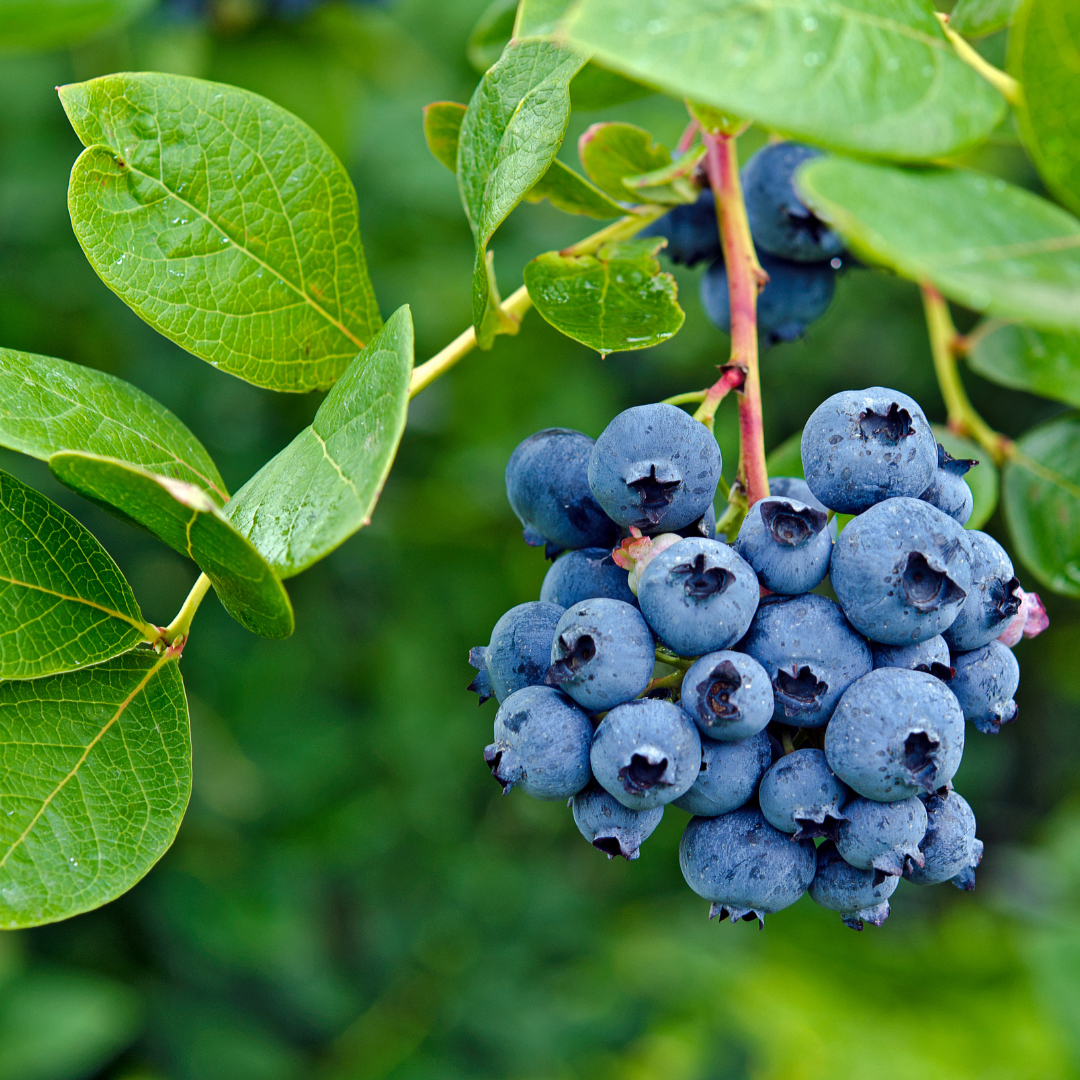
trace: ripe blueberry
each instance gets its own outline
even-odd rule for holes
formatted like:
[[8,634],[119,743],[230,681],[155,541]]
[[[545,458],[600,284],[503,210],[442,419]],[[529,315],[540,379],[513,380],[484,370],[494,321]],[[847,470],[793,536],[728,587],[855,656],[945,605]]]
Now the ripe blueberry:
[[828,516],[822,511],[793,499],[771,496],[759,500],[747,512],[735,543],[735,549],[753,568],[761,585],[775,593],[793,595],[808,592],[818,585],[828,573],[832,547],[832,538],[827,530]]
[[919,497],[941,510],[962,525],[966,524],[974,509],[973,493],[964,478],[965,474],[979,462],[975,460],[954,458],[938,443],[938,466],[928,487]]
[[918,846],[927,829],[927,814],[922,802],[916,795],[906,799],[882,803],[863,798],[853,799],[845,808],[846,820],[840,823],[835,840],[840,855],[851,865],[864,870],[879,870],[888,875],[897,876],[902,875],[907,859],[920,866],[925,860]]
[[614,798],[594,781],[573,797],[571,804],[575,823],[584,837],[595,847],[611,858],[618,854],[629,861],[638,859],[640,845],[655,830],[663,816],[663,805],[641,811],[629,809]]
[[1014,721],[1018,710],[1013,697],[1019,685],[1019,665],[1012,651],[998,641],[992,641],[987,645],[967,653],[958,653],[953,656],[955,674],[948,685],[957,698],[966,719],[974,723],[977,729],[984,734],[997,734],[1001,725]]
[[662,253],[673,262],[691,267],[702,261],[711,261],[721,256],[721,246],[713,192],[706,187],[694,203],[679,205],[638,233],[640,237],[663,236],[668,242]]
[[469,662],[479,673],[468,688],[478,693],[481,704],[493,696],[501,703],[512,693],[527,686],[542,684],[550,661],[551,645],[563,608],[555,604],[543,602],[528,602],[512,608],[500,618],[493,629],[489,645],[474,647],[469,653]]
[[743,806],[753,795],[772,760],[772,751],[767,733],[762,731],[754,736],[739,742],[720,742],[707,738],[702,739],[702,759],[700,771],[692,787],[673,804],[692,814],[705,817],[719,816]]
[[710,739],[731,742],[746,740],[762,731],[774,715],[774,695],[768,673],[755,659],[743,653],[725,650],[704,654],[686,671],[681,688],[681,705],[696,723],[701,733]]
[[890,914],[888,899],[896,889],[900,878],[875,870],[858,869],[844,860],[831,841],[827,841],[817,848],[817,870],[809,888],[810,897],[821,906],[840,913],[845,926],[861,931],[865,921],[880,927]]
[[629,588],[627,571],[616,565],[608,548],[587,548],[567,553],[554,562],[545,575],[540,594],[541,601],[559,605],[565,609],[587,599],[606,598],[619,600],[637,607],[637,599]]
[[972,580],[967,589],[967,597],[958,614],[942,635],[953,652],[965,652],[980,648],[1001,635],[1020,608],[1021,596],[1018,579],[1014,575],[1012,562],[1000,544],[986,533],[975,530],[966,530],[972,549]]
[[759,791],[759,803],[763,814],[774,827],[800,840],[818,837],[835,837],[837,828],[846,818],[843,807],[851,793],[830,769],[823,751],[811,748],[802,748],[781,757],[763,777]]
[[949,880],[957,887],[971,892],[975,886],[975,869],[983,856],[983,843],[975,837],[976,827],[975,817],[967,801],[955,791],[950,790],[941,795],[933,795],[925,800],[928,822],[926,833],[920,847],[925,860],[922,866],[908,863],[904,877],[918,884],[936,884]]
[[912,645],[885,645],[878,643],[872,643],[873,663],[875,669],[893,667],[930,673],[945,681],[951,679],[954,673],[948,647],[943,637],[939,635]]

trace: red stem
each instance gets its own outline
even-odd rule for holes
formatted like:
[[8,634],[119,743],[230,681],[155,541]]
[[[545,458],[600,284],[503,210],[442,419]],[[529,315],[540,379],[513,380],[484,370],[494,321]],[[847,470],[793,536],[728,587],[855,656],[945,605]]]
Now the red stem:
[[675,151],[680,154],[685,153],[692,146],[700,125],[697,120],[691,120],[684,131],[679,140]]

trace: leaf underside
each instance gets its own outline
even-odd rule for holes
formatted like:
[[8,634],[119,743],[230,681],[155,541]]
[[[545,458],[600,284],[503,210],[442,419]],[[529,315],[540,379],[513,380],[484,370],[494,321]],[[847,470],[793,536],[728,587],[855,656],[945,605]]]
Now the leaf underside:
[[187,701],[176,661],[139,649],[91,668],[35,680],[0,683],[0,927],[11,929],[56,921],[99,906],[119,896],[142,878],[172,843],[187,805],[191,780]]
[[245,484],[225,508],[225,515],[239,532],[246,536],[281,578],[293,576],[318,561],[367,524],[393,462],[405,424],[413,359],[413,326],[408,306],[396,312],[340,379],[320,407],[313,422]]
[[195,486],[158,476],[121,461],[87,454],[59,453],[49,459],[49,467],[62,483],[94,502],[152,533],[179,553],[192,559],[211,581],[225,610],[246,628],[259,635],[272,638],[287,638],[294,630],[292,606],[280,580],[247,539],[238,533],[207,494]]
[[995,128],[1006,111],[1004,99],[956,56],[936,19],[930,0],[582,0],[571,9],[564,28],[572,45],[594,53],[598,62],[670,93],[719,108],[781,132],[827,146],[905,160],[928,160],[980,142]]
[[153,327],[202,359],[245,380],[271,389],[298,392],[330,386],[381,324],[360,241],[356,193],[342,165],[316,133],[295,116],[261,96],[237,88],[181,76],[145,73],[112,75],[60,88],[60,96],[72,124],[86,148],[76,161],[69,186],[69,209],[76,236],[100,278]]
[[102,546],[75,518],[33,489],[0,470],[0,679],[31,679],[93,665],[130,650],[151,636],[153,630],[144,620],[127,580]]

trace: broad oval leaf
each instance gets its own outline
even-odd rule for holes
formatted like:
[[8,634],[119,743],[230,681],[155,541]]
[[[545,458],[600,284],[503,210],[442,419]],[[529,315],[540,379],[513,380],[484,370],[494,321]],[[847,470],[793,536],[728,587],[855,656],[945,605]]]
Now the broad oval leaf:
[[391,466],[405,425],[413,360],[413,328],[409,307],[400,308],[351,365],[321,405],[312,424],[260,470],[226,506],[225,513],[237,530],[244,534],[281,577],[293,576],[327,555],[368,522]]
[[479,347],[489,348],[497,332],[516,332],[516,323],[510,326],[502,315],[486,248],[496,229],[551,165],[562,141],[570,115],[569,83],[586,58],[548,41],[511,42],[497,63],[484,75],[469,104],[461,127],[457,163],[458,185],[465,211],[474,235],[476,250],[473,285],[473,319]]
[[958,0],[949,17],[948,23],[951,28],[963,35],[970,37],[983,37],[1004,29],[1012,20],[1022,0]]
[[1039,581],[1057,593],[1080,598],[1080,419],[1070,416],[1051,421],[1029,431],[1016,444],[1014,457],[1004,466],[1002,482],[1002,506],[1018,557]]
[[226,487],[210,455],[187,427],[168,409],[129,383],[97,370],[53,358],[0,348],[0,445],[42,460],[61,450],[84,451],[127,461],[159,474],[201,485],[221,504],[228,498]]
[[0,0],[0,52],[14,52],[35,51],[72,45],[107,30],[126,23],[151,7],[155,0]]
[[980,338],[968,359],[969,366],[985,378],[1013,389],[1023,390],[1080,407],[1080,334],[1065,334],[1040,331],[1030,327],[1007,324]]
[[615,199],[630,200],[631,191],[623,182],[624,178],[658,171],[672,165],[671,154],[665,146],[654,142],[651,134],[640,126],[619,122],[602,122],[591,125],[578,140],[578,154],[586,173],[595,185]]
[[899,159],[924,160],[951,153],[984,139],[1002,119],[1006,104],[1000,95],[958,58],[945,37],[929,0],[581,0],[570,10],[565,27],[571,44],[595,53],[597,62],[679,96],[714,106],[782,132],[828,146]]
[[190,736],[186,698],[176,660],[139,649],[90,668],[41,679],[0,683],[0,928],[15,929],[60,920],[102,905],[123,893],[144,876],[173,842],[188,802],[191,780]]
[[176,75],[128,73],[108,76],[60,88],[60,97],[74,129],[86,147],[72,169],[68,205],[75,234],[100,278],[155,329],[211,364],[255,384],[277,390],[301,392],[330,386],[381,324],[361,245],[356,194],[343,166],[315,132],[295,116],[261,96],[237,88]]
[[1073,0],[1029,0],[1021,5],[1010,33],[1008,67],[1023,87],[1023,100],[1016,113],[1022,138],[1047,186],[1074,211],[1080,213],[1080,57],[1080,6]]
[[810,162],[796,174],[800,192],[818,214],[839,230],[858,253],[913,280],[932,282],[944,295],[974,310],[1051,329],[1080,329],[1080,221],[1053,204],[1003,180],[967,170],[935,169],[905,169],[832,157]]
[[654,255],[662,244],[653,239],[628,241],[603,247],[593,256],[565,256],[553,251],[534,258],[525,268],[524,280],[534,305],[545,320],[566,335],[604,354],[647,348],[670,338],[680,329],[685,316],[677,302],[677,286],[671,274],[662,271]]
[[964,527],[971,529],[980,529],[989,520],[997,506],[999,495],[999,480],[998,471],[989,455],[973,442],[938,425],[932,425],[936,439],[953,458],[975,460],[980,462],[963,476],[973,494],[974,504],[972,514]]
[[48,466],[62,483],[94,502],[152,533],[179,553],[192,559],[211,581],[224,609],[244,627],[266,638],[285,638],[294,631],[294,619],[291,603],[278,577],[249,541],[237,532],[206,492],[192,484],[157,475],[116,459],[88,454],[66,452],[51,456]]
[[158,637],[155,628],[147,623],[124,576],[103,547],[75,518],[33,489],[0,470],[0,680],[36,678],[99,663]]

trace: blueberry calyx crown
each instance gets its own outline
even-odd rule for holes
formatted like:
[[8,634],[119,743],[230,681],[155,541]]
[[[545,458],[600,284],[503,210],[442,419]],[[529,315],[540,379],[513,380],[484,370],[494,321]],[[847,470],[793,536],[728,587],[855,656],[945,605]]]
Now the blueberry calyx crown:
[[487,650],[485,646],[477,646],[470,650],[468,662],[473,668],[477,669],[478,673],[466,689],[477,693],[479,699],[478,704],[482,705],[493,696],[494,692],[486,666],[486,654]]
[[[829,690],[828,684],[818,679],[808,665],[797,669],[794,666],[790,674],[782,668],[778,670],[773,684],[775,692],[802,707],[814,706]],[[790,715],[789,706],[784,704],[785,715]]]
[[627,792],[636,795],[643,794],[658,785],[668,786],[668,782],[663,779],[668,765],[667,756],[654,763],[646,754],[634,753],[631,757],[630,764],[618,769],[618,776]]
[[1014,576],[1007,581],[997,578],[989,584],[990,600],[999,613],[1001,619],[1011,618],[1018,614],[1022,600],[1019,579]]
[[930,664],[921,663],[914,666],[913,670],[930,674],[942,681],[947,682],[955,676],[956,668],[933,660]]
[[583,666],[594,658],[596,654],[595,640],[588,634],[582,634],[572,641],[565,635],[560,635],[557,642],[560,651],[564,654],[550,665],[545,675],[544,681],[547,686],[558,686],[574,679]]
[[691,563],[678,564],[669,571],[669,578],[681,578],[685,594],[692,599],[699,600],[723,593],[735,579],[734,573],[720,567],[706,567],[706,554],[699,552]]
[[800,202],[782,204],[781,210],[795,231],[807,235],[816,244],[820,244],[822,237],[830,231],[830,227],[814,214],[810,209]]
[[897,445],[902,439],[915,434],[910,413],[893,401],[886,414],[880,414],[871,409],[866,410],[859,415],[859,429],[863,438],[872,439],[892,445]]
[[724,660],[712,671],[707,679],[698,685],[698,694],[705,690],[705,703],[711,713],[724,720],[737,720],[742,715],[739,707],[730,700],[730,696],[742,686],[742,680],[737,668],[728,660]]
[[798,508],[791,502],[779,500],[759,503],[762,520],[776,542],[784,546],[797,547],[807,542],[824,529],[828,521],[828,513],[808,506]]
[[821,822],[807,818],[795,817],[796,830],[792,837],[793,841],[808,840],[823,838],[837,842],[839,826],[848,819],[844,814],[836,816],[826,813]]
[[682,483],[681,479],[664,481],[656,477],[656,465],[652,464],[648,475],[627,482],[627,486],[634,490],[639,496],[641,512],[650,524],[656,524],[672,503],[675,493]]
[[922,787],[928,794],[933,795],[936,789],[934,782],[936,778],[938,765],[937,760],[940,742],[923,731],[913,731],[904,740],[904,762],[909,781],[914,786]]
[[924,613],[935,611],[946,605],[963,601],[967,595],[966,591],[950,578],[945,571],[936,569],[921,552],[910,552],[901,579],[901,584],[908,603],[919,611]]
[[976,459],[967,459],[955,458],[947,452],[942,445],[938,442],[938,468],[957,476],[963,476],[980,462]]
[[514,783],[500,775],[500,766],[503,754],[502,750],[497,749],[496,744],[491,744],[484,748],[484,759],[490,770],[493,777],[501,786],[503,795],[508,794]]

